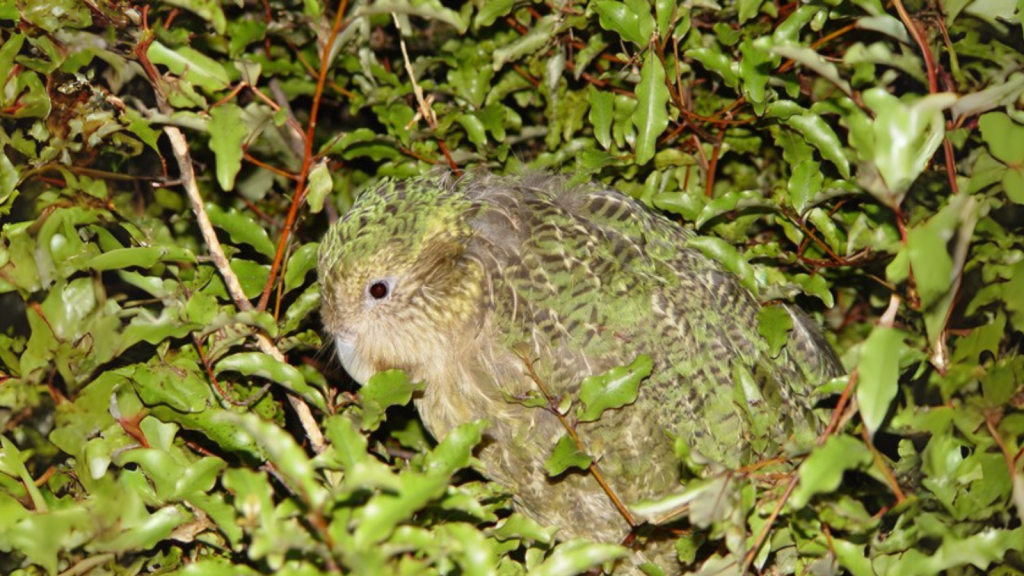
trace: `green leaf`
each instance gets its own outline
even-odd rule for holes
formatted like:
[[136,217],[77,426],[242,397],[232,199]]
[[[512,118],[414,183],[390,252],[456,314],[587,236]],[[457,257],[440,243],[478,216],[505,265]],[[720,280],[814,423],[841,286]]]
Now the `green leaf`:
[[227,232],[234,243],[241,243],[250,245],[261,254],[269,259],[274,259],[276,248],[269,238],[266,229],[256,224],[253,217],[233,210],[227,211],[212,203],[207,203],[206,208],[213,225]]
[[1024,204],[1024,164],[1012,166],[1008,168],[1003,177],[1002,182],[1003,189],[1008,198],[1012,201],[1018,204]]
[[703,227],[707,222],[734,210],[741,210],[749,208],[777,209],[776,205],[765,198],[762,192],[750,190],[728,192],[706,204],[694,224],[699,228]]
[[493,51],[492,58],[494,71],[499,71],[505,63],[516,60],[528,54],[534,53],[549,43],[553,38],[559,26],[559,19],[557,15],[549,14],[536,21],[528,32],[514,41]]
[[722,264],[726,269],[738,277],[742,285],[756,294],[759,292],[754,269],[734,247],[718,237],[705,236],[707,237],[695,237],[688,239],[687,245],[700,251],[708,257]]
[[982,116],[979,120],[979,125],[983,139],[994,157],[1006,164],[1019,165],[1024,164],[1024,148],[1018,144],[1024,141],[1024,126],[1016,123],[1003,112],[994,112]]
[[474,27],[478,28],[490,26],[499,18],[507,16],[511,11],[515,4],[515,0],[490,0],[481,4],[479,11],[474,21]]
[[911,45],[913,41],[909,34],[905,25],[897,18],[888,14],[882,14],[862,17],[857,20],[857,24],[858,28],[880,32],[888,35],[904,44]]
[[517,512],[500,522],[493,530],[494,537],[500,541],[504,541],[512,539],[527,539],[547,543],[552,541],[556,527],[545,528],[535,521]]
[[730,57],[722,53],[717,49],[702,47],[689,50],[689,55],[700,63],[707,69],[721,76],[727,86],[732,87],[737,87],[739,80],[738,65],[732,61]]
[[590,105],[589,118],[594,130],[594,135],[598,142],[605,150],[609,150],[612,144],[611,135],[611,130],[613,119],[614,94],[610,92],[600,91],[591,85],[588,89],[588,101]]
[[189,505],[199,509],[213,520],[217,530],[221,531],[228,540],[232,546],[239,546],[244,534],[243,528],[239,524],[239,518],[232,506],[227,503],[224,495],[220,490],[204,493],[193,493],[186,499]]
[[794,325],[792,316],[784,306],[774,305],[762,307],[758,314],[758,333],[768,341],[771,357],[777,357],[787,342]]
[[804,26],[811,21],[820,10],[820,6],[810,5],[802,5],[794,11],[776,28],[771,37],[773,44],[785,44],[789,42],[795,42]]
[[336,459],[342,470],[351,471],[358,465],[368,459],[366,437],[362,435],[356,427],[354,422],[346,415],[331,415],[324,421],[325,435],[329,442],[332,451],[320,456],[322,460],[329,460]]
[[[460,13],[445,7],[439,0],[423,0],[415,2],[397,0],[377,2],[362,6],[357,13],[357,17],[377,15],[388,15],[393,14],[415,16],[426,19],[435,20],[449,25],[456,29],[460,34],[464,34],[469,27],[468,12]],[[315,3],[311,3],[317,12],[323,9]]]
[[5,214],[9,209],[8,203],[16,196],[16,187],[20,179],[20,175],[19,171],[0,148],[0,215]]
[[308,179],[308,185],[306,199],[312,213],[318,213],[322,210],[325,197],[333,189],[333,181],[326,161],[321,161],[311,170]]
[[627,556],[628,550],[624,547],[612,544],[599,544],[578,540],[570,540],[557,546],[544,562],[529,572],[529,576],[573,576],[586,573],[590,570],[600,568],[603,564]]
[[318,285],[312,284],[303,291],[288,308],[280,325],[280,334],[289,334],[295,331],[304,319],[308,317],[312,312],[318,309],[321,301],[319,287]]
[[969,116],[973,116],[993,109],[1011,104],[1024,92],[1024,73],[1015,72],[1003,81],[995,83],[980,91],[963,95],[951,108],[954,119],[958,119]]
[[602,28],[619,34],[622,38],[639,46],[646,46],[654,27],[649,7],[645,10],[644,3],[632,2],[625,3],[612,0],[596,0],[592,4],[594,10],[599,16],[599,21]]
[[295,367],[280,361],[267,354],[260,352],[240,352],[229,356],[217,362],[214,369],[217,374],[227,371],[235,371],[247,376],[254,376],[266,379],[281,385],[288,390],[300,395],[322,410],[326,410],[326,402],[318,391],[309,386],[302,375]]
[[[767,86],[773,66],[771,53],[758,47],[749,39],[745,39],[740,46],[742,57],[740,64],[740,73],[743,83],[743,92],[746,97],[754,106],[755,112],[759,115],[764,113],[767,100]],[[762,0],[745,0],[740,3],[741,19],[743,19],[742,12],[745,5],[752,7],[756,11],[760,6]]]
[[587,470],[591,464],[593,459],[590,455],[584,453],[579,450],[572,436],[567,433],[560,438],[554,447],[550,456],[545,462],[544,466],[548,475],[552,477],[558,476],[571,468],[575,468]]
[[738,5],[738,20],[740,24],[742,24],[757,15],[758,12],[763,0],[739,0]]
[[655,11],[658,37],[662,39],[666,39],[671,31],[671,27],[673,23],[673,18],[678,18],[678,12],[683,12],[687,9],[684,7],[677,7],[677,3],[672,0],[654,0]]
[[96,256],[89,261],[88,268],[98,271],[119,270],[130,267],[151,268],[158,262],[197,262],[195,255],[187,249],[170,246],[163,247],[143,247],[121,248],[111,250]]
[[413,393],[421,389],[422,385],[410,383],[405,373],[399,370],[389,370],[376,373],[360,390],[359,395],[363,411],[362,429],[367,430],[375,430],[385,419],[385,411],[388,407],[405,405],[409,403],[412,398]]
[[194,362],[190,365],[185,360],[173,363],[154,362],[148,365],[138,365],[129,374],[134,384],[135,389],[144,403],[150,406],[164,404],[181,413],[198,413],[207,410],[215,400],[210,388]]
[[241,163],[243,156],[243,143],[248,134],[242,118],[242,110],[236,104],[229,102],[213,108],[210,112],[209,132],[210,136],[210,146],[216,156],[216,171],[217,181],[223,190],[230,191],[234,189],[235,179],[241,168]]
[[49,510],[46,502],[24,464],[32,454],[21,452],[5,435],[0,435],[0,472],[18,478],[23,483],[32,499],[33,506],[37,512],[45,513]]
[[427,455],[424,465],[424,471],[428,474],[441,476],[446,479],[459,470],[469,466],[474,448],[480,443],[483,437],[483,431],[489,424],[485,419],[461,425],[448,433],[436,448]]
[[55,32],[59,29],[64,28],[70,29],[85,28],[92,24],[91,14],[88,7],[72,0],[48,0],[24,5],[21,16],[24,20],[50,33]]
[[319,243],[312,242],[303,245],[296,250],[288,259],[284,275],[284,292],[287,293],[301,286],[304,282],[308,273],[316,268],[319,247]]
[[330,494],[317,482],[312,463],[304,451],[286,430],[251,413],[239,414],[224,411],[218,414],[217,419],[251,436],[266,452],[270,461],[273,465],[277,477],[287,480],[291,489],[297,491],[307,505],[315,508],[325,503]]
[[478,117],[471,114],[461,114],[456,117],[456,121],[465,129],[468,138],[476,147],[484,147],[487,143],[485,127]]
[[[25,34],[15,33],[8,36],[5,40],[4,44],[0,46],[0,78],[3,78],[5,82],[11,77],[11,71],[15,64],[15,59],[24,44],[26,38]],[[20,19],[20,14],[17,5],[12,5],[17,19]]]
[[215,0],[170,0],[168,4],[188,10],[210,23],[215,31],[219,34],[223,35],[227,28],[227,21],[221,4]]
[[853,90],[847,81],[841,77],[836,65],[826,59],[809,47],[786,44],[775,44],[770,46],[771,52],[799,63],[807,67],[833,83],[848,96],[852,96]]
[[984,529],[975,534],[962,538],[951,535],[943,538],[942,545],[929,555],[915,549],[908,550],[900,558],[898,563],[886,571],[893,576],[913,576],[936,575],[957,567],[971,565],[986,573],[989,566],[996,562],[1002,562],[1011,550],[1021,550],[1020,542],[1024,540],[1024,527],[1019,527],[1012,530],[1005,530],[990,528]]
[[158,509],[151,514],[140,514],[140,518],[121,518],[120,532],[115,536],[93,544],[93,548],[98,551],[113,552],[120,552],[150,549],[169,537],[175,529],[189,521],[192,516],[176,507],[169,506]]
[[861,352],[856,395],[861,416],[871,437],[880,428],[898,391],[899,361],[905,335],[902,331],[882,326],[876,326],[864,343]]
[[[945,134],[945,122],[943,111],[956,101],[956,96],[951,94],[935,94],[923,97],[907,105],[881,88],[874,88],[863,93],[863,100],[876,114],[874,121],[869,124],[869,131],[860,129],[858,139],[850,138],[861,157],[871,162],[882,179],[878,184],[867,186],[870,192],[888,205],[898,205],[910,187],[923,171],[941,143]],[[871,140],[871,145],[860,140]],[[856,132],[851,126],[851,133]]]
[[694,221],[698,218],[702,211],[707,199],[703,194],[696,194],[673,192],[668,193],[661,193],[654,196],[652,200],[654,206],[660,210],[678,214],[688,221]]
[[582,381],[579,398],[583,405],[577,409],[577,418],[581,421],[586,422],[598,420],[605,410],[619,408],[633,403],[637,399],[640,382],[650,374],[653,368],[653,361],[647,354],[639,355],[629,366],[617,367],[599,376],[589,376]]
[[875,572],[871,566],[870,560],[865,556],[865,545],[856,545],[850,542],[836,538],[832,540],[833,548],[839,561],[840,565],[849,570],[853,576],[875,576]]
[[914,227],[907,234],[907,249],[923,307],[928,308],[935,303],[952,288],[953,261],[946,247],[949,240],[955,230],[945,229],[940,222],[932,222],[928,224]]
[[790,505],[796,509],[804,508],[816,494],[830,494],[838,489],[847,470],[863,469],[869,466],[873,460],[869,449],[859,440],[850,436],[833,435],[828,438],[824,445],[816,447],[801,465],[798,472],[800,480],[789,500]]
[[841,243],[842,239],[840,230],[835,221],[826,210],[817,206],[810,209],[806,215],[807,222],[813,225],[818,231],[818,235],[831,250],[836,253],[842,253]]
[[804,160],[794,165],[787,187],[789,200],[793,207],[797,212],[802,214],[812,198],[821,191],[824,179],[819,162],[812,160]]
[[840,140],[834,131],[822,117],[809,113],[801,115],[794,115],[787,119],[786,123],[802,134],[806,140],[812,144],[826,160],[830,161],[839,171],[844,178],[850,178],[850,167]]
[[174,74],[182,77],[209,93],[215,92],[226,89],[230,83],[230,79],[223,65],[191,47],[185,46],[172,49],[166,46],[159,41],[154,41],[148,46],[147,57],[152,63],[165,66]]
[[156,490],[156,495],[164,502],[180,500],[197,492],[201,493],[210,491],[216,482],[220,472],[228,465],[222,459],[211,457],[203,458],[184,466],[172,454],[154,449],[139,449],[122,453],[119,459],[119,466],[131,463],[140,465]]
[[461,546],[452,555],[461,568],[461,573],[467,576],[492,576],[497,574],[496,568],[497,560],[496,547],[491,539],[487,538],[473,525],[466,523],[451,523],[443,526],[434,537],[440,537],[443,541],[456,542]]
[[638,130],[636,142],[636,164],[644,165],[652,158],[657,150],[657,139],[664,131],[668,125],[667,105],[669,98],[668,88],[665,84],[665,72],[661,61],[653,52],[649,50],[641,71],[641,80],[636,89],[637,99],[637,106],[632,116],[632,121]]
[[182,576],[257,576],[261,573],[243,564],[239,564],[233,563],[219,556],[212,557],[203,557],[198,559],[183,566],[178,572]]

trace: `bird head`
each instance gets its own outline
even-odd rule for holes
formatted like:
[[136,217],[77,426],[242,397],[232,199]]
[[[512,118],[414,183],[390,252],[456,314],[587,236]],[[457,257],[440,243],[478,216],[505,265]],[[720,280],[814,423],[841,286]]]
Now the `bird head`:
[[482,273],[476,264],[466,257],[466,246],[472,233],[465,219],[471,202],[452,191],[444,177],[429,177],[397,183],[391,180],[361,194],[348,214],[331,228],[320,247],[318,267],[324,327],[333,339],[343,366],[356,381],[363,385],[378,370],[403,369],[415,380],[430,380],[459,342],[472,332],[473,324],[478,323]]

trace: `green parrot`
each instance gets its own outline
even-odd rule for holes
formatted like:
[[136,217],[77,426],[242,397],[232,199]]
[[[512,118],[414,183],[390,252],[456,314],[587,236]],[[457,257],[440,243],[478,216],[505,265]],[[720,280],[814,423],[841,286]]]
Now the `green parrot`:
[[485,418],[492,422],[477,453],[484,475],[508,488],[518,509],[542,524],[560,527],[559,537],[619,543],[632,529],[590,471],[577,469],[551,478],[543,466],[566,429],[553,412],[514,400],[536,396],[538,379],[556,400],[577,398],[582,381],[649,354],[654,367],[632,404],[606,411],[597,421],[574,423],[579,439],[620,501],[629,504],[678,491],[683,478],[675,443],[682,442],[691,455],[725,470],[781,454],[786,446],[808,447],[823,427],[811,398],[814,387],[843,372],[837,357],[814,322],[794,307],[784,306],[794,325],[783,348],[774,352],[757,330],[761,304],[737,277],[690,244],[697,236],[627,196],[597,183],[571,185],[567,178],[543,173],[511,177],[478,174],[456,179],[442,172],[402,181],[387,181],[361,194],[345,217],[334,225],[320,246],[318,267],[324,326],[346,371],[361,385],[379,370],[400,369],[425,386],[414,402],[426,428],[439,440],[458,425]]

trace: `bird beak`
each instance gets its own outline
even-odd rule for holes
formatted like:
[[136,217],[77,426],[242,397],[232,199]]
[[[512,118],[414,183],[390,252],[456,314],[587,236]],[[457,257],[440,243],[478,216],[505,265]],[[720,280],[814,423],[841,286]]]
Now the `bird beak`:
[[365,384],[372,374],[372,370],[368,370],[369,367],[362,361],[358,354],[355,334],[348,331],[335,334],[335,347],[339,358],[342,364],[351,377],[361,385]]

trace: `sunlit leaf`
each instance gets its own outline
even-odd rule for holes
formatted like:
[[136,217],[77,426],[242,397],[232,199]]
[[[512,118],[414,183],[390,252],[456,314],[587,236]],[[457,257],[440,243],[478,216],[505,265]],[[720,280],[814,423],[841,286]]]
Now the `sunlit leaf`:
[[653,362],[649,356],[641,355],[627,366],[618,367],[598,376],[591,376],[584,379],[581,385],[579,396],[583,405],[578,411],[578,417],[581,422],[597,420],[605,410],[618,408],[630,404],[636,400],[641,380],[649,376],[653,367]]
[[812,497],[818,494],[827,494],[839,488],[846,471],[861,469],[871,464],[873,458],[868,448],[860,440],[847,436],[833,436],[828,438],[822,446],[815,448],[799,468],[800,481],[790,498],[790,504],[798,509],[806,506]]
[[229,77],[222,64],[199,51],[187,46],[171,48],[155,40],[149,47],[147,54],[149,60],[155,64],[166,66],[173,73],[188,79],[192,83],[209,92],[214,92],[226,88],[230,81]]
[[412,394],[420,389],[419,385],[410,382],[404,372],[395,370],[376,373],[360,390],[359,395],[362,401],[363,413],[362,428],[370,430],[375,429],[384,419],[384,412],[388,407],[408,404],[412,398]]
[[544,468],[549,476],[557,476],[570,469],[587,469],[590,465],[592,461],[592,457],[579,450],[574,439],[568,434],[564,434],[555,445],[551,454],[545,462]]

